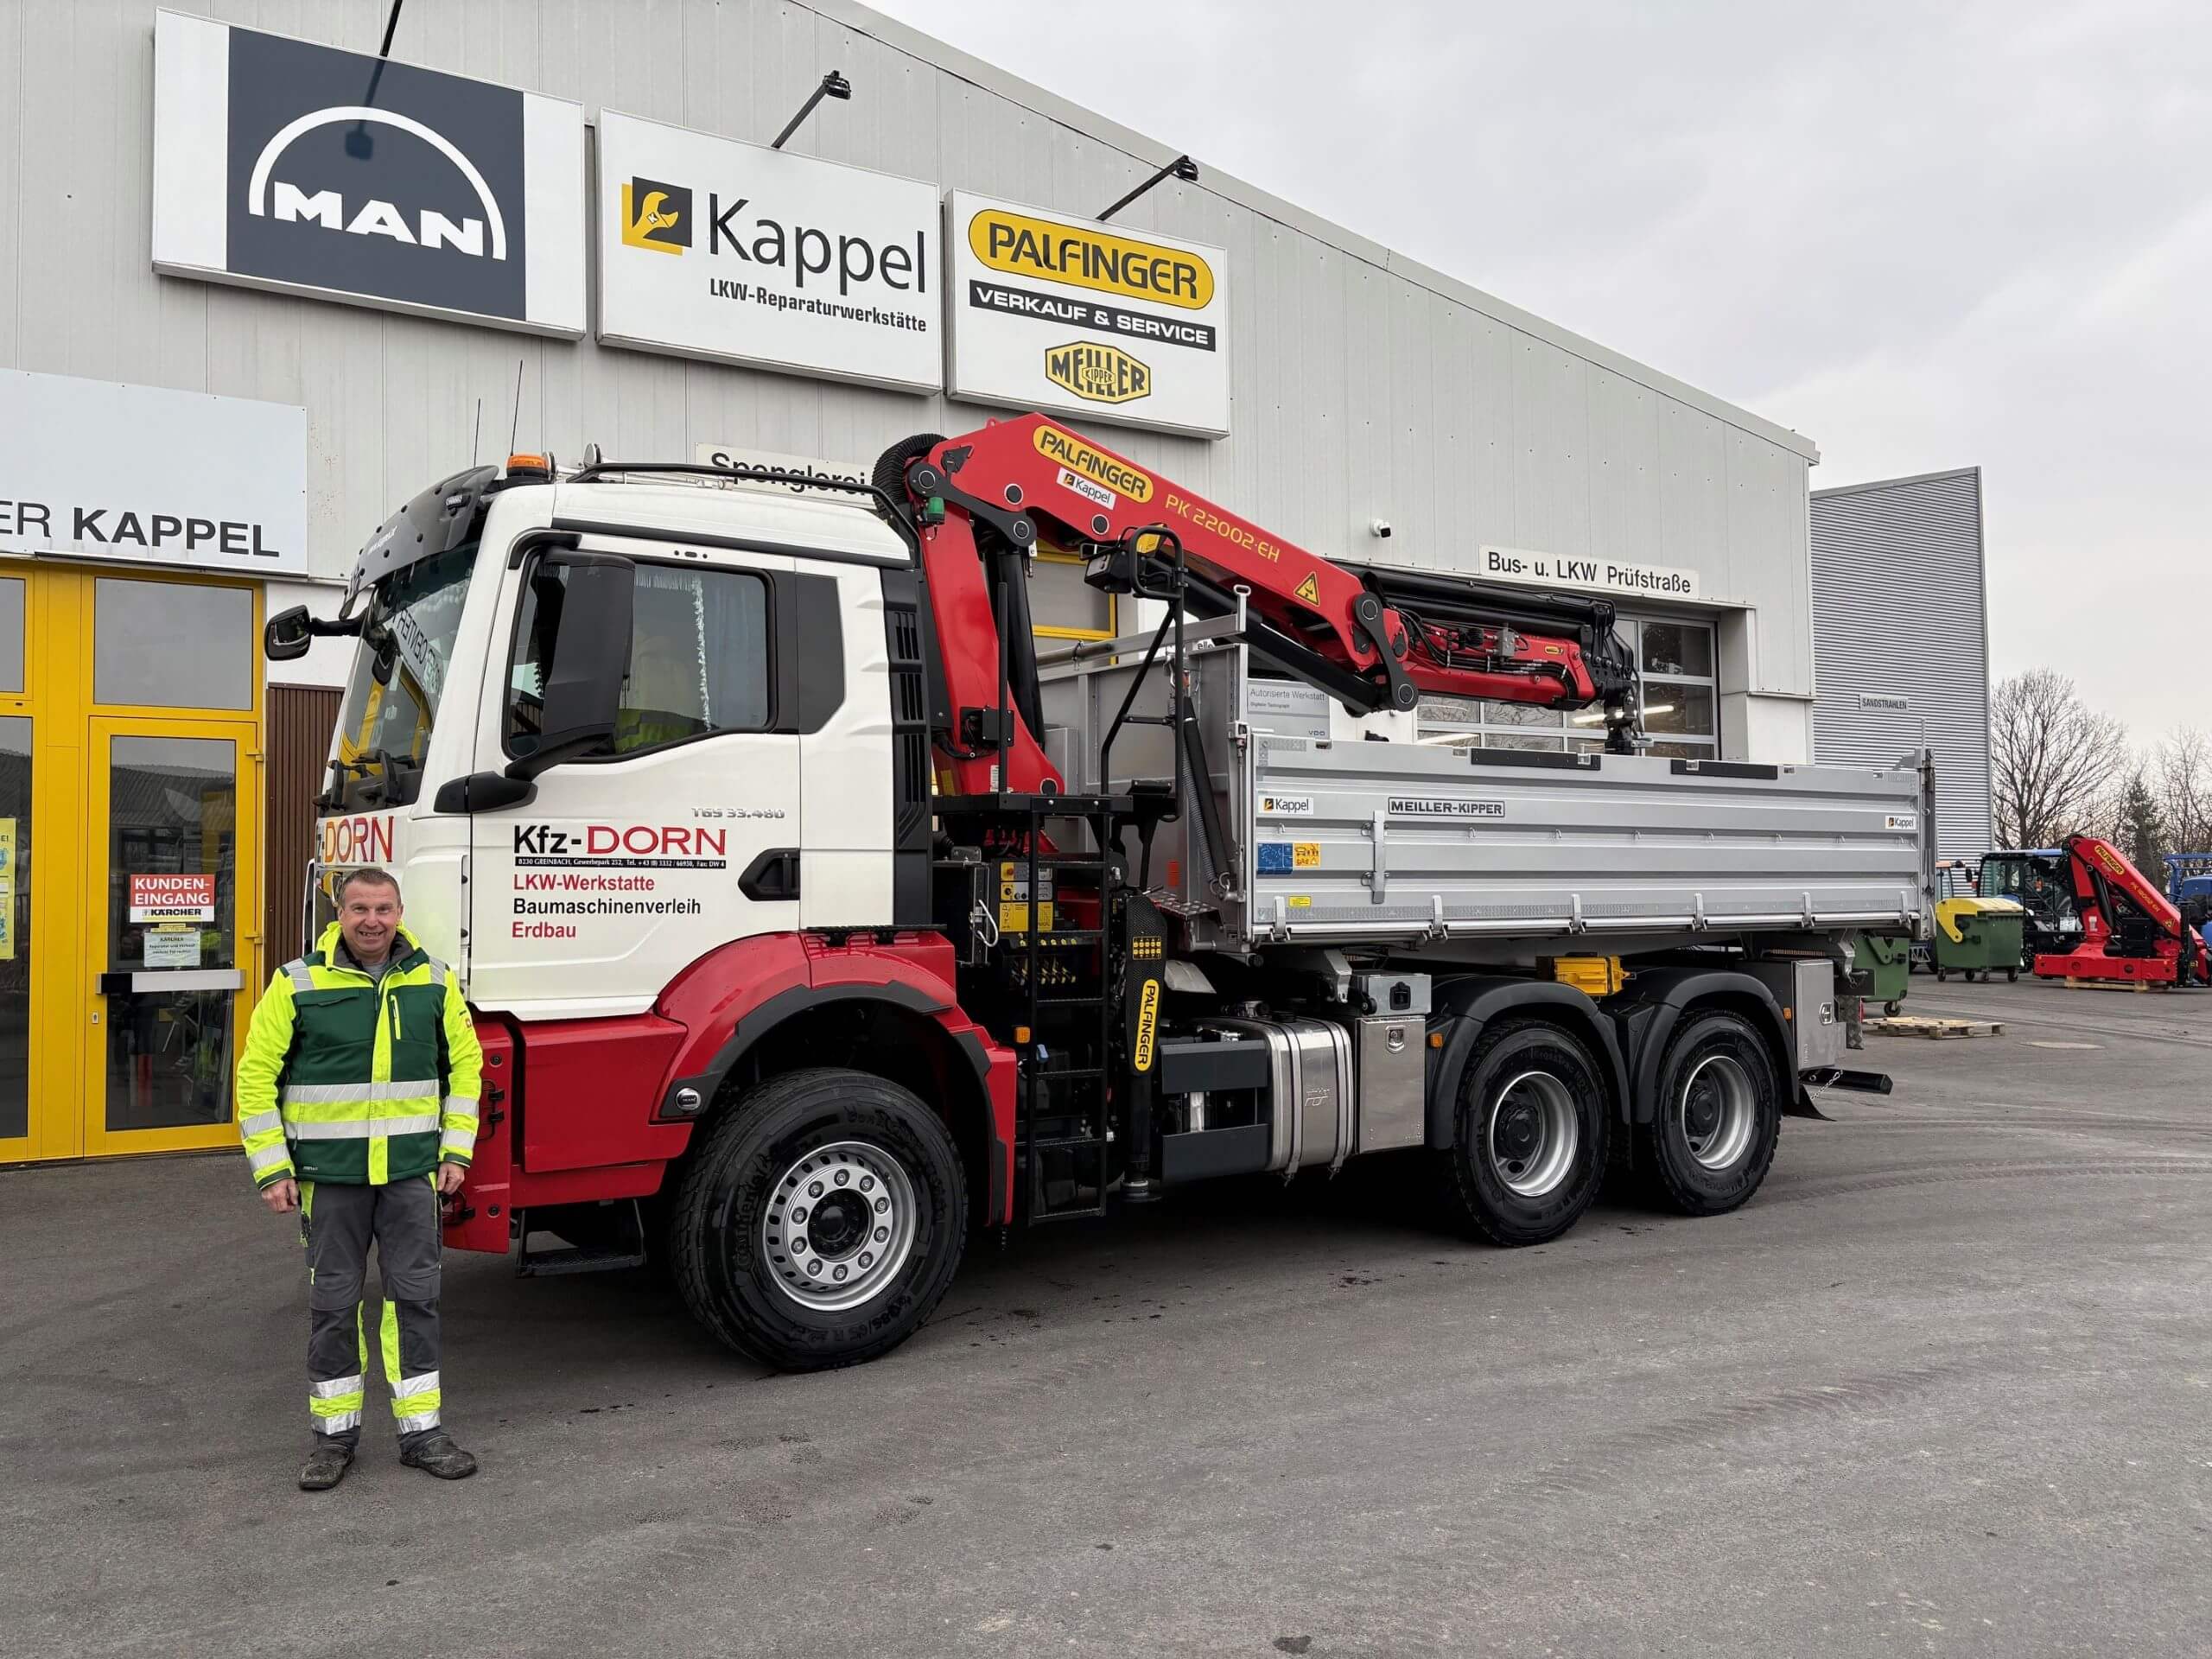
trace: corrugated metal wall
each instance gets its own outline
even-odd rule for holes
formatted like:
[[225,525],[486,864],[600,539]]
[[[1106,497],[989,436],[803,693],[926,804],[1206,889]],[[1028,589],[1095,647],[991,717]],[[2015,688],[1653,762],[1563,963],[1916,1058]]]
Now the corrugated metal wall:
[[[1975,858],[1992,847],[1988,667],[1980,484],[1979,467],[1815,493],[1811,499],[1811,542],[1818,688],[1815,708],[1815,760],[1827,764],[1886,764],[1924,741],[1935,750],[1938,778],[1938,833],[1943,856]],[[1861,707],[1867,696],[1908,697],[1906,712]]]
[[[1809,442],[1210,169],[1199,185],[1164,184],[1117,221],[1225,245],[1230,252],[1235,436],[1223,442],[1108,432],[1105,440],[1317,550],[1436,567],[1471,561],[1479,543],[1695,568],[1709,596],[1758,608],[1757,652],[1736,692],[1808,695],[1813,671],[1805,545]],[[0,10],[0,365],[302,404],[309,412],[310,550],[319,575],[342,576],[365,533],[396,503],[469,457],[480,399],[484,454],[504,454],[522,363],[521,446],[573,455],[590,439],[611,455],[688,458],[702,441],[866,462],[900,436],[979,424],[988,412],[927,398],[556,341],[156,276],[149,267],[153,0],[22,0]],[[1058,208],[1096,211],[1167,158],[1160,145],[843,0],[476,0],[404,9],[394,56],[582,100],[753,142],[766,142],[830,67],[848,74],[855,98],[817,110],[791,146],[828,158]],[[223,19],[373,54],[389,0],[192,0]],[[1377,515],[1395,524],[1388,543],[1368,531]]]
[[304,869],[314,850],[315,815],[312,802],[325,783],[325,762],[340,708],[340,692],[321,688],[272,684],[266,688],[266,793],[264,839],[264,964],[272,969],[302,951],[302,904]]

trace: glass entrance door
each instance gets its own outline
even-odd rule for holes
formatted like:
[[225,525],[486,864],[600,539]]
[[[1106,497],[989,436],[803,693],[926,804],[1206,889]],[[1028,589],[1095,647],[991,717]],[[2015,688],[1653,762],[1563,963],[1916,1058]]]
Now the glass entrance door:
[[86,1150],[92,1154],[223,1146],[234,1139],[232,1078],[247,992],[258,971],[258,792],[251,724],[244,721],[115,717],[90,721],[87,955],[93,972],[86,1060]]

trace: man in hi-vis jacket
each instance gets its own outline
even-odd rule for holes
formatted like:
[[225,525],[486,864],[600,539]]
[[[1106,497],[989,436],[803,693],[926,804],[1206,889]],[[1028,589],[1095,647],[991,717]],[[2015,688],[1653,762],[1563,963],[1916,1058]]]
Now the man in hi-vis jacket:
[[383,1295],[379,1345],[404,1462],[448,1480],[473,1475],[477,1463],[442,1427],[439,1309],[442,1196],[460,1189],[477,1132],[481,1051],[455,976],[404,929],[398,883],[386,870],[352,870],[338,887],[339,916],[307,955],[280,968],[253,1013],[238,1068],[237,1093],[241,1138],[261,1198],[276,1214],[299,1210],[309,1277],[308,1404],[315,1440],[298,1484],[325,1491],[342,1480],[359,1442],[369,1365],[362,1307],[369,1243],[376,1242]]

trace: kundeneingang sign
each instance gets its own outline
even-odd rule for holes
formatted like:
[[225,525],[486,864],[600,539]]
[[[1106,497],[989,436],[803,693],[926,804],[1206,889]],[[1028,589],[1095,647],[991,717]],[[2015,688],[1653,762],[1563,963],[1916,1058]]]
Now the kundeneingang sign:
[[565,100],[165,11],[157,16],[153,256],[156,268],[170,274],[312,293],[322,297],[554,334],[579,334],[583,326],[582,107]]
[[600,338],[604,343],[819,377],[934,392],[943,379],[936,186],[604,111],[598,128]]

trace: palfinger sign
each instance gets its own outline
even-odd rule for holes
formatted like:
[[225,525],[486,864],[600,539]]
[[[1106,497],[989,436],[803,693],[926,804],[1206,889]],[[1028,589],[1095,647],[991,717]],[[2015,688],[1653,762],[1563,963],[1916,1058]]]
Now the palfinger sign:
[[1227,255],[1220,249],[954,191],[947,200],[947,310],[951,324],[950,394],[981,402],[1073,415],[1090,420],[1221,436],[1230,430]]

